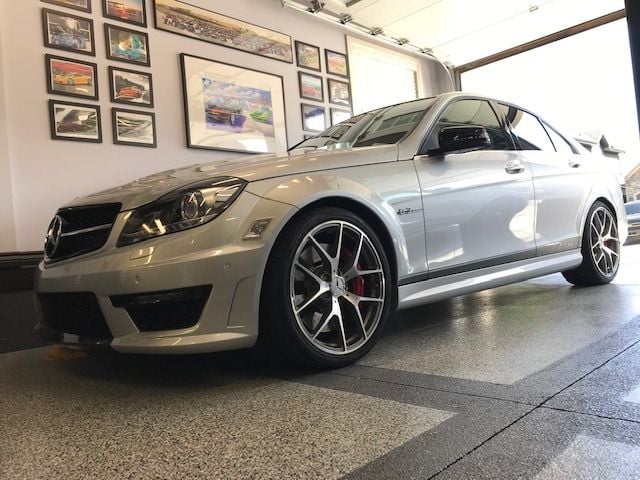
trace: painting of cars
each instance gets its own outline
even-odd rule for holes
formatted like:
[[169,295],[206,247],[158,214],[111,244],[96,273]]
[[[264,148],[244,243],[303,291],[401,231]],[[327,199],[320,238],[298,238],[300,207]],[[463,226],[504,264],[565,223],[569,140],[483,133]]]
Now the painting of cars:
[[97,66],[93,63],[79,61],[47,54],[45,55],[48,87],[48,93],[60,95],[79,97],[97,100],[98,96],[97,75],[96,76]]
[[325,57],[327,68],[327,73],[344,77],[349,77],[348,64],[346,55],[341,53],[325,49]]
[[145,0],[103,0],[103,13],[105,17],[120,21],[142,26],[146,26],[146,17]]
[[306,73],[299,71],[299,79],[300,97],[306,99],[320,102],[324,102],[324,95],[322,83],[322,77]]
[[46,9],[42,9],[43,32],[46,47],[63,50],[95,56],[95,47],[93,25],[93,20],[61,12]]
[[107,50],[107,58],[140,65],[150,66],[150,58],[148,44],[148,37],[147,33],[128,29],[112,25],[105,24],[105,39]]
[[111,101],[116,103],[131,104],[148,107],[153,107],[153,98],[152,75],[149,73],[123,69],[110,66],[109,70]]
[[330,78],[327,79],[329,98],[329,102],[335,104],[345,106],[351,106],[351,100],[349,84],[346,82],[341,81]]
[[92,11],[91,6],[91,0],[42,0],[43,2],[61,6],[68,8],[82,11],[90,13]]
[[192,148],[206,148],[235,151],[262,153],[272,152],[286,148],[286,127],[285,123],[283,83],[282,77],[237,66],[185,54],[181,54],[188,146]]
[[112,108],[112,115],[114,144],[123,145],[149,147],[156,147],[155,116],[153,113],[142,112]]
[[68,140],[101,143],[102,139],[101,134],[100,107],[96,105],[79,104],[54,100],[49,100],[49,108],[51,131],[51,137],[55,140]]
[[234,83],[203,77],[204,107],[207,129],[222,131],[228,131],[240,133],[246,130],[259,132],[266,137],[274,137],[273,117],[271,95],[270,91]]
[[295,42],[297,65],[302,68],[305,68],[317,71],[321,71],[320,55],[320,51],[319,47],[295,40]]
[[240,50],[293,64],[293,53],[291,37],[287,35],[202,8],[197,7],[178,0],[154,0],[155,25],[157,29]]

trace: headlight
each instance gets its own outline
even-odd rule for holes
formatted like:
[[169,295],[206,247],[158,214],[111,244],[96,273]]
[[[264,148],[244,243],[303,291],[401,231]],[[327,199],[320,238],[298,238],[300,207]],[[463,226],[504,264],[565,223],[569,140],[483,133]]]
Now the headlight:
[[231,205],[246,185],[245,181],[237,178],[223,177],[188,186],[170,193],[147,205],[140,207],[132,212],[125,225],[116,246],[128,245],[152,238],[192,228],[208,222],[220,215],[223,211]]

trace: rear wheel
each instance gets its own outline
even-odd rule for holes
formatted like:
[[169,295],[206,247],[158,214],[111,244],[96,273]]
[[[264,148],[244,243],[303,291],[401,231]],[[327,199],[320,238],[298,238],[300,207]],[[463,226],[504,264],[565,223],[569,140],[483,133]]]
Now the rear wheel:
[[583,260],[580,266],[572,270],[563,272],[564,278],[572,284],[581,286],[592,285],[601,285],[611,282],[618,272],[620,259],[620,245],[616,215],[610,207],[601,201],[597,201],[593,205],[588,214],[582,238],[582,250]]
[[379,239],[368,225],[351,212],[335,207],[304,213],[287,226],[280,236],[271,255],[263,284],[261,304],[261,337],[267,339],[269,344],[296,360],[313,366],[327,368],[343,366],[352,363],[367,353],[378,339],[386,319],[394,305],[395,291],[391,281],[390,268]]

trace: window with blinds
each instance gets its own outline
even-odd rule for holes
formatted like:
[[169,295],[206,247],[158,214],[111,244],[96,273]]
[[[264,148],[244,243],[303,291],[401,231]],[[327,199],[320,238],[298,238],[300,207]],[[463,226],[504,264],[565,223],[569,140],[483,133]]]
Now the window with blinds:
[[353,37],[347,37],[353,106],[353,113],[357,114],[388,105],[416,99],[421,96],[420,64],[417,59],[361,40]]

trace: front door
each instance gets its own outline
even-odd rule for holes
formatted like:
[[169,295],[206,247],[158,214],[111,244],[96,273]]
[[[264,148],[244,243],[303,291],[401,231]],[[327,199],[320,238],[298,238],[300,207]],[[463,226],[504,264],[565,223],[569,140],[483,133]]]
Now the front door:
[[491,145],[486,149],[442,155],[418,155],[414,160],[422,190],[428,264],[430,278],[516,261],[535,256],[534,222],[535,206],[531,169],[523,157],[514,148],[513,142],[488,101],[472,99],[456,100],[446,109],[425,143],[424,152],[439,148],[438,134],[443,127],[471,125],[485,127],[491,138]]

